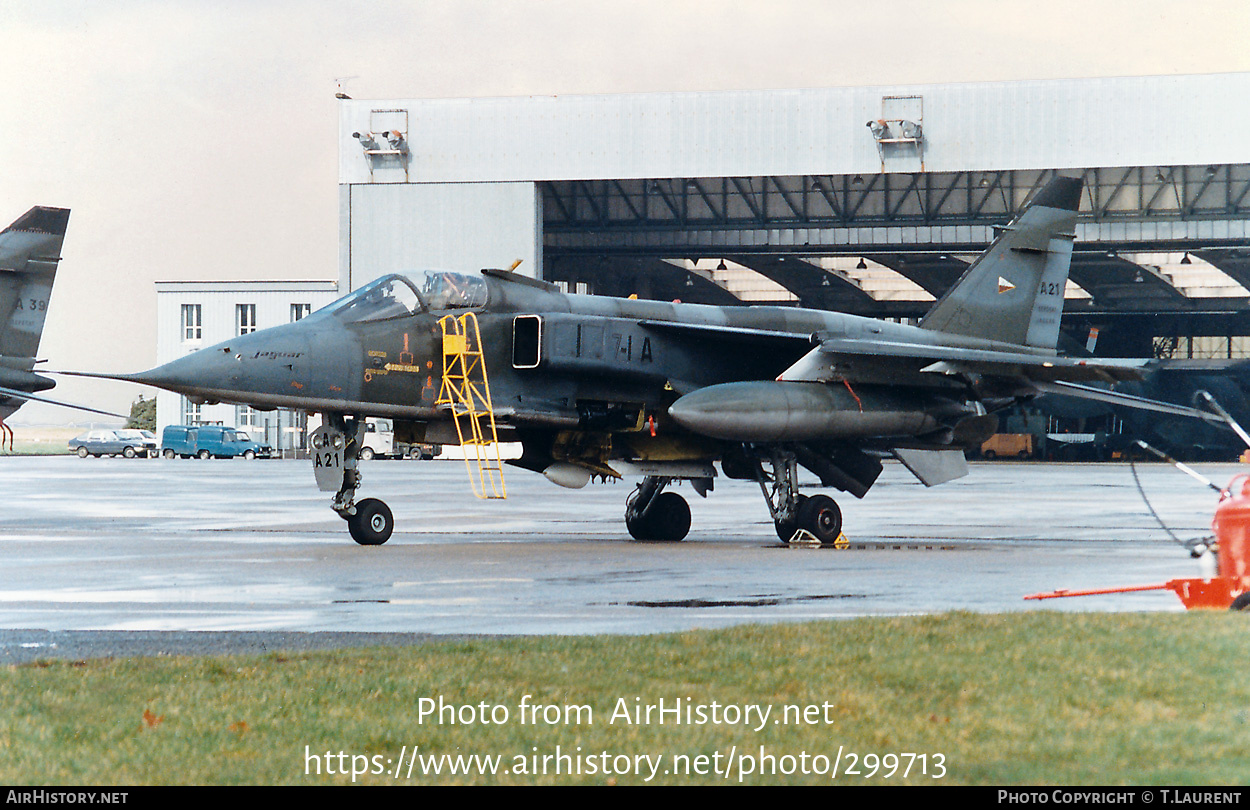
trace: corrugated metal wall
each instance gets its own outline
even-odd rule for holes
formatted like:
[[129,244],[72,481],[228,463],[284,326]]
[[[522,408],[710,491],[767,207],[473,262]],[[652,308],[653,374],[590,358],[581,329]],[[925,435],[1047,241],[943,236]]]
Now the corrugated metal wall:
[[[945,171],[1250,162],[1250,73],[1231,74],[804,90],[431,100],[343,100],[340,117],[340,182],[487,182],[529,180],[828,174],[881,171],[883,161],[866,122],[881,117],[883,97],[913,95],[922,97],[925,169]],[[352,132],[368,130],[376,109],[406,109],[409,156],[407,173],[376,163],[374,172]],[[886,170],[916,171],[917,163],[902,159]]]

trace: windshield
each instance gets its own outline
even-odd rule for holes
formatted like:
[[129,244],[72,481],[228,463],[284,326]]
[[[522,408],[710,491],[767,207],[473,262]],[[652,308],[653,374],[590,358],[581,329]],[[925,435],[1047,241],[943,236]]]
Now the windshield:
[[347,323],[382,320],[408,316],[419,312],[421,308],[420,300],[408,281],[397,275],[389,275],[372,282],[332,305],[337,316]]
[[422,299],[431,310],[460,309],[482,307],[487,303],[487,285],[481,277],[446,271],[432,271],[427,270],[412,272],[406,274],[417,284]]

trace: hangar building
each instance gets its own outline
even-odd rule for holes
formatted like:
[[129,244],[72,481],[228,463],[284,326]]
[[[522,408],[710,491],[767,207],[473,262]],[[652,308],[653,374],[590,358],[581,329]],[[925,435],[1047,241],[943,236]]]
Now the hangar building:
[[1250,138],[1250,73],[1233,74],[763,91],[462,99],[341,100],[339,129],[340,290],[348,291],[386,272],[422,266],[470,271],[522,262],[518,271],[593,292],[722,304],[784,302],[882,317],[916,318],[957,279],[969,260],[1055,170],[1085,175],[1086,191],[1066,306],[1065,327],[1082,346],[1091,327],[1101,331],[1097,354],[1224,357],[1250,355]]

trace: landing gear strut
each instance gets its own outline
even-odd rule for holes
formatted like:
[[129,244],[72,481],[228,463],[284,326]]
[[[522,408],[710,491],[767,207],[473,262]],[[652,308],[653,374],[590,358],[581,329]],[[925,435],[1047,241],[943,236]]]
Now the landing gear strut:
[[771,482],[757,461],[756,476],[775,524],[777,534],[783,542],[790,542],[801,529],[808,532],[823,545],[833,544],[841,536],[842,516],[839,507],[833,499],[825,495],[805,496],[798,493],[798,465],[794,453],[779,451],[774,453],[769,460],[772,469]]
[[310,435],[314,461],[314,470],[319,488],[324,491],[337,491],[331,505],[335,512],[347,522],[350,534],[357,543],[363,545],[380,545],[386,543],[393,531],[394,519],[390,509],[382,500],[369,497],[356,504],[354,497],[362,479],[358,469],[364,420],[357,417],[347,417],[341,414],[327,414],[325,423]]
[[680,541],[688,534],[691,520],[689,506],[681,496],[673,492],[662,491],[674,479],[658,476],[646,476],[627,501],[625,519],[627,528],[632,537],[639,540]]

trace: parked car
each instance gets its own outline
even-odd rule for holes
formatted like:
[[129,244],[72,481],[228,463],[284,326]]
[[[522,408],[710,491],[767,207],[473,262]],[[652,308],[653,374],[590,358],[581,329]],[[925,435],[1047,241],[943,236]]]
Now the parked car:
[[89,456],[99,457],[103,455],[115,456],[119,454],[127,458],[155,456],[157,449],[155,435],[148,431],[129,429],[121,430],[93,430],[78,436],[68,442],[69,448],[82,458]]
[[273,446],[266,443],[263,434],[258,439],[256,433],[243,429],[238,429],[237,434],[239,439],[242,440],[250,439],[256,442],[259,448],[255,457],[265,459],[274,457],[275,452]]
[[247,433],[231,427],[216,425],[201,425],[197,426],[171,425],[164,429],[161,442],[164,458],[171,459],[177,456],[184,458],[197,457],[201,459],[243,457],[250,460],[261,454],[261,447]]

